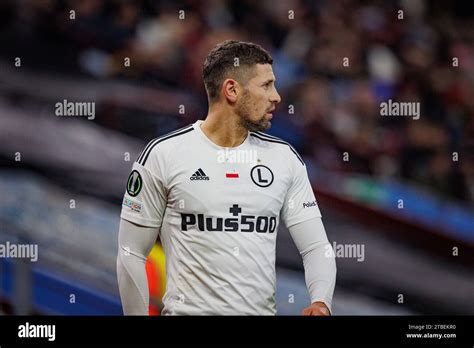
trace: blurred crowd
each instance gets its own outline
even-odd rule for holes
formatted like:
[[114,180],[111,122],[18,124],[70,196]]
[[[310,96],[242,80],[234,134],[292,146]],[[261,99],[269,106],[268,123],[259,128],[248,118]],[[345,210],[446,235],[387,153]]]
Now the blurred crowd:
[[[92,0],[10,0],[0,2],[0,58],[7,59],[21,55],[23,64],[51,74],[87,77],[100,80],[111,79],[189,94],[201,101],[203,114],[176,118],[183,124],[205,116],[206,98],[201,76],[202,63],[207,53],[216,43],[230,38],[258,43],[270,51],[274,59],[273,67],[282,99],[270,133],[288,140],[307,158],[313,158],[316,165],[328,170],[367,174],[383,179],[395,179],[410,182],[449,198],[474,205],[474,15],[468,4],[420,0],[392,1],[306,1],[298,0],[270,1],[238,0],[216,1]],[[380,116],[380,103],[388,100],[420,103],[420,118]],[[104,116],[96,120],[104,126],[130,133],[126,115],[137,116],[133,110],[119,111],[110,107],[101,109]],[[155,125],[165,116],[158,111],[145,121]],[[132,134],[145,140],[150,139],[143,127]]]

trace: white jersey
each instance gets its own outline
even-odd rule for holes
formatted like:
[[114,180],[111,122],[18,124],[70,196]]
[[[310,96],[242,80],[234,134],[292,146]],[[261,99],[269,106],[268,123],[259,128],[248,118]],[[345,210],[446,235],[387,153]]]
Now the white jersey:
[[321,215],[312,190],[304,163],[292,146],[278,138],[258,132],[249,132],[244,142],[236,148],[226,148],[216,145],[202,132],[200,120],[189,126],[151,141],[142,152],[134,165],[128,180],[121,213],[122,218],[140,225],[160,228],[159,233],[166,256],[166,290],[163,300],[164,306],[163,315],[274,315],[276,311],[275,296],[276,282],[275,259],[277,232],[280,218],[287,227]]

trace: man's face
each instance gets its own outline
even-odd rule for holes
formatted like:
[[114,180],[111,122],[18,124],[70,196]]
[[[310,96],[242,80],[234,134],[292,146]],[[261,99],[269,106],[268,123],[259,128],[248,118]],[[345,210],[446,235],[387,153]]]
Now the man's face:
[[240,119],[241,125],[250,131],[265,131],[271,127],[272,113],[276,106],[281,100],[275,86],[275,78],[271,64],[257,64],[251,71],[253,74],[245,86],[242,94],[237,101],[236,106],[236,112]]

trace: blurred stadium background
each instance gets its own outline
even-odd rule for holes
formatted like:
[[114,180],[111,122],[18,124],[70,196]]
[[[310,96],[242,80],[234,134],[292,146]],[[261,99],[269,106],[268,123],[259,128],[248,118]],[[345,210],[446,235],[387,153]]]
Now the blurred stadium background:
[[[333,309],[335,315],[474,314],[474,25],[472,8],[464,2],[416,0],[396,1],[259,1],[47,0],[2,0],[0,8],[0,243],[31,243],[39,245],[39,260],[34,263],[24,259],[0,258],[0,297],[2,314],[80,314],[105,315],[121,313],[115,270],[119,216],[126,180],[136,155],[150,139],[205,117],[207,104],[201,77],[201,64],[209,49],[226,38],[257,42],[272,52],[277,83],[282,100],[269,133],[291,142],[304,157],[323,215],[329,239],[337,245],[363,245],[364,258],[337,257],[338,276]],[[287,231],[279,230],[277,254],[278,286],[278,315],[298,314],[310,302],[304,281],[301,259]],[[163,254],[156,245],[147,264],[154,315],[158,314],[164,286]],[[380,117],[380,103],[388,100],[420,102],[422,117]],[[55,104],[64,100],[95,103],[96,118],[55,116]]]

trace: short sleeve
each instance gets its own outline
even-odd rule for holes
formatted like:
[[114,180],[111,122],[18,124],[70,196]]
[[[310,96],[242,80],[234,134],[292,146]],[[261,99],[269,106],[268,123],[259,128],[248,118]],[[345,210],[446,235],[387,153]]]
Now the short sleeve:
[[294,225],[316,217],[321,217],[321,215],[311,184],[308,177],[306,166],[299,163],[296,167],[294,171],[292,182],[287,193],[282,209],[281,218],[287,228]]
[[135,162],[131,172],[127,179],[125,192],[122,204],[121,218],[143,226],[154,227],[161,227],[162,220],[167,202],[166,188],[162,179],[155,175],[147,168],[136,162]]

